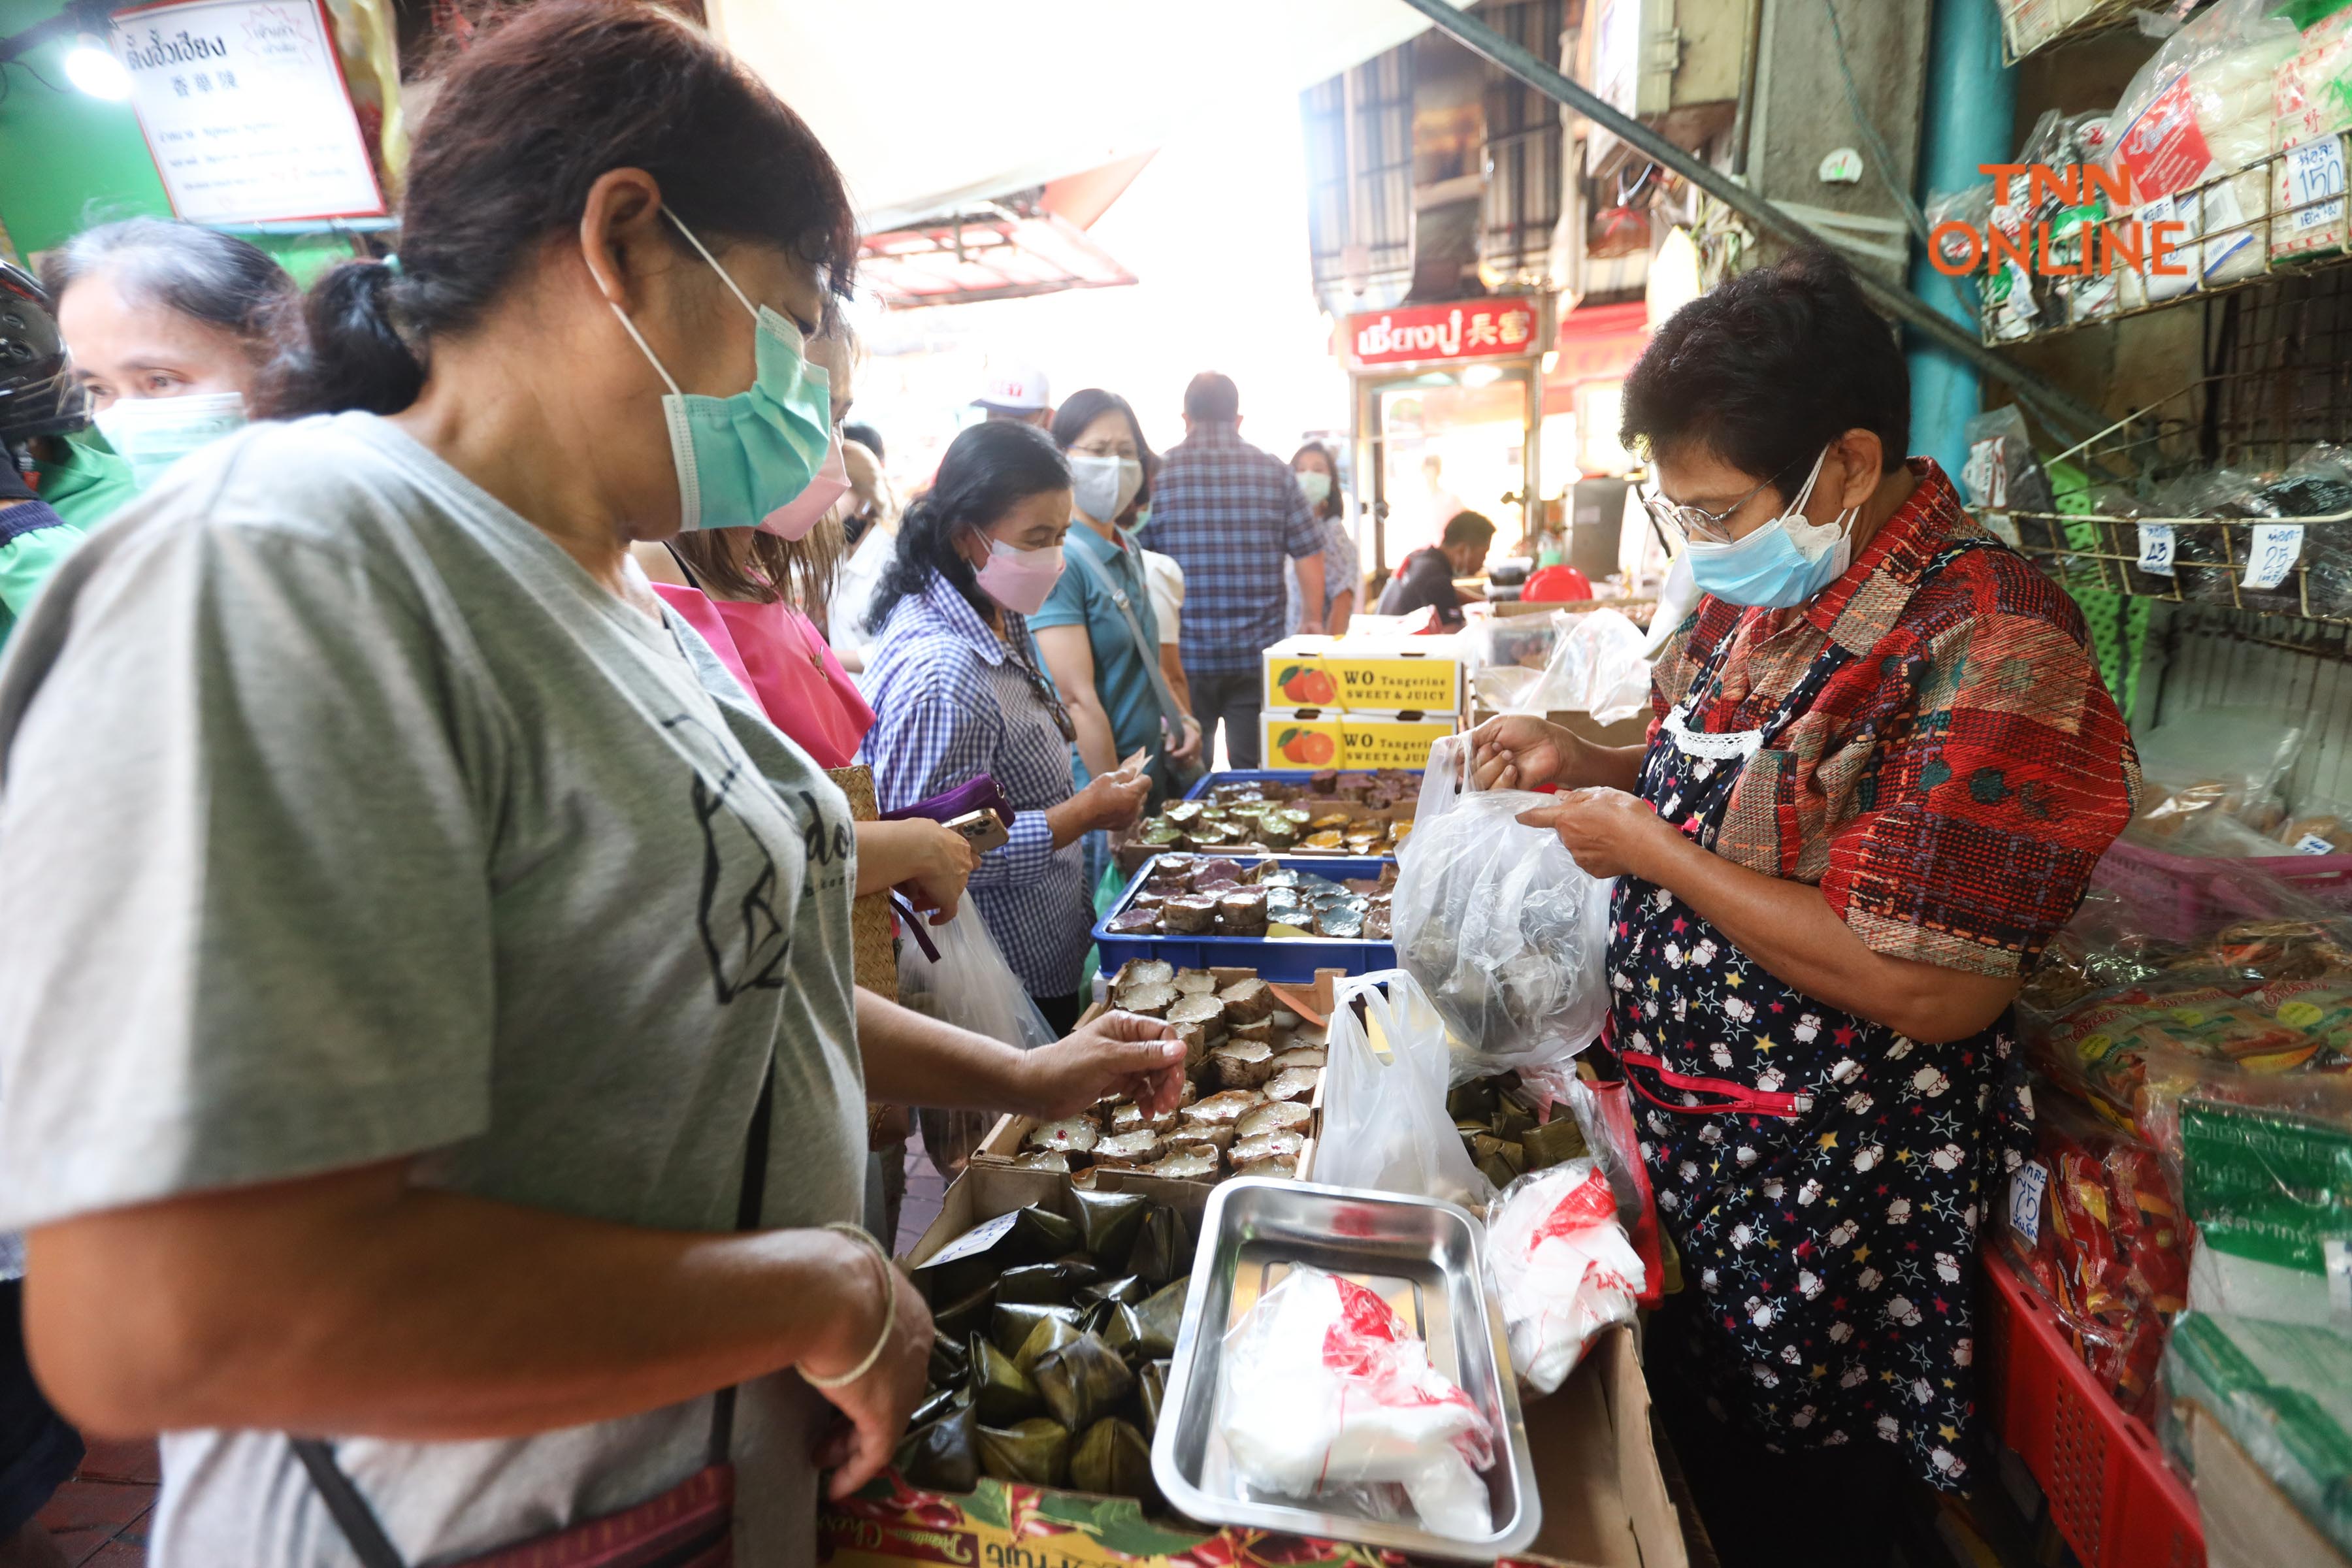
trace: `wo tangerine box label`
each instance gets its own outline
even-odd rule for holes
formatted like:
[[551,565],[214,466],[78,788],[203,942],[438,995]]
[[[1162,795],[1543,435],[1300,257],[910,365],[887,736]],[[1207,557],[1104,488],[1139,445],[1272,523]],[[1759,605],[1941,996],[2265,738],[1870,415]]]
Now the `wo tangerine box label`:
[[1457,730],[1455,714],[1373,714],[1314,710],[1265,712],[1262,717],[1262,763],[1270,767],[1368,769],[1383,767],[1424,768],[1431,745]]
[[1300,637],[1287,639],[1265,652],[1265,708],[1307,708],[1393,714],[1403,712],[1452,713],[1461,709],[1463,666],[1458,640],[1451,636],[1383,639]]

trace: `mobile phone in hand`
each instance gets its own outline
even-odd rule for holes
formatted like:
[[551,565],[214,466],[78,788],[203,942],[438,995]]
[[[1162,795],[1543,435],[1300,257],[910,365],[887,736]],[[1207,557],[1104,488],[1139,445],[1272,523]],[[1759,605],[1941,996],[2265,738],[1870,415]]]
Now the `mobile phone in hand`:
[[976,853],[984,854],[1003,846],[1009,840],[1009,834],[1002,821],[993,811],[982,807],[949,821],[945,826],[965,837]]

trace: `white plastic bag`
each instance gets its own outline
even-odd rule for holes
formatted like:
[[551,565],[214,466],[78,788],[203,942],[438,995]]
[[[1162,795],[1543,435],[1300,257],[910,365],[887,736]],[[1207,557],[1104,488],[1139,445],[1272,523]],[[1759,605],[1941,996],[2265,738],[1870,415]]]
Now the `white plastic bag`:
[[1566,625],[1542,675],[1513,700],[1511,711],[1542,713],[1555,710],[1588,713],[1600,724],[1614,723],[1649,708],[1652,674],[1645,655],[1645,634],[1619,611],[1600,609],[1559,614]]
[[1584,873],[1554,831],[1517,825],[1517,815],[1553,801],[1549,794],[1468,790],[1468,737],[1453,735],[1433,744],[1412,837],[1400,851],[1400,879],[1392,897],[1392,930],[1402,963],[1429,994],[1453,1037],[1452,1082],[1558,1061],[1579,1053],[1598,1036],[1608,1005],[1605,973],[1612,881]]
[[1464,1392],[1430,1364],[1426,1346],[1381,1298],[1360,1285],[1311,1268],[1296,1266],[1253,1306],[1226,1339],[1216,1420],[1237,1474],[1248,1486],[1286,1499],[1328,1500],[1335,1488],[1402,1485],[1423,1530],[1466,1542],[1480,1542],[1493,1532],[1487,1489],[1477,1474],[1494,1463],[1494,1435],[1485,1415]]
[[879,641],[879,628],[867,626],[867,617],[882,577],[896,554],[896,528],[877,522],[867,530],[841,568],[828,605],[827,639],[837,654],[855,661],[851,668],[862,669],[870,663]]
[[1574,1369],[1593,1336],[1611,1324],[1633,1321],[1646,1270],[1619,1222],[1617,1199],[1605,1171],[1592,1159],[1579,1159],[1528,1174],[1511,1184],[1488,1209],[1488,1255],[1507,1331],[1514,1370],[1524,1384],[1539,1394],[1554,1393]]
[[1323,1109],[1315,1173],[1319,1184],[1441,1198],[1475,1209],[1492,1194],[1492,1184],[1475,1169],[1445,1108],[1450,1052],[1444,1023],[1412,974],[1394,969],[1337,981],[1328,1033]]
[[[976,907],[967,899],[947,925],[925,927],[940,956],[934,963],[911,938],[902,942],[899,953],[899,1002],[914,1010],[1025,1050],[1051,1042],[1056,1037],[1002,955]],[[960,1172],[998,1119],[991,1112],[923,1108],[919,1118],[926,1151],[941,1175],[951,1178]]]

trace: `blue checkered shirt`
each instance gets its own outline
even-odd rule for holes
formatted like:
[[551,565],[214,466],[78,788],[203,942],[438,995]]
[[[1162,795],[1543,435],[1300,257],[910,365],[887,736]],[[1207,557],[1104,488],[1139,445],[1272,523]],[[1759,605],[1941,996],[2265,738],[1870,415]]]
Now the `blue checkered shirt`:
[[1199,426],[1166,453],[1153,484],[1150,521],[1139,537],[1142,546],[1172,556],[1182,569],[1186,585],[1180,631],[1180,653],[1186,671],[1210,675],[1251,673],[1258,668],[1262,651],[1286,636],[1286,560],[1319,554],[1327,540],[1290,468],[1280,459],[1243,442],[1233,426]]
[[[860,687],[877,718],[861,747],[860,760],[872,767],[880,809],[894,810],[949,791],[986,772],[1018,812],[1007,844],[983,856],[969,884],[970,895],[1014,973],[1034,996],[1060,997],[1076,991],[1091,936],[1092,913],[1079,842],[1055,850],[1044,811],[1074,795],[1072,753],[1044,702],[998,636],[953,586],[936,576],[927,590],[895,605]],[[1006,611],[1009,633],[1024,643],[1042,671],[1024,618]]]

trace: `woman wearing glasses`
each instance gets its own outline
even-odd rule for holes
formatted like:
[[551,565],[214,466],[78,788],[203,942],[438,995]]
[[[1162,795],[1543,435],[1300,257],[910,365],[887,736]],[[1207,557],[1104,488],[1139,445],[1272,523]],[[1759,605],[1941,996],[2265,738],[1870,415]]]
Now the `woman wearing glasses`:
[[[1727,1561],[1883,1562],[1900,1476],[1962,1490],[1981,1470],[1973,1363],[1976,1228],[2019,1160],[2032,1116],[2009,1014],[2023,972],[2079,903],[2095,862],[2129,817],[2137,769],[2126,731],[2085,650],[2082,618],[2062,590],[1973,522],[1936,463],[1901,456],[1909,421],[1908,374],[1891,330],[1866,307],[1844,263],[1818,251],[1736,278],[1668,321],[1625,384],[1623,438],[1649,451],[1654,516],[1679,533],[1702,596],[1656,661],[1649,743],[1601,748],[1530,717],[1493,720],[1475,735],[1480,784],[1567,791],[1520,820],[1555,828],[1588,872],[1616,877],[1608,1044],[1639,1099],[1643,1155],[1687,1286],[1658,1324],[1673,1349],[1650,1358],[1664,1414],[1707,1511],[1725,1521],[1772,1515],[1782,1529],[1717,1532]],[[1791,1495],[1834,1498],[1833,1509],[1788,1509]]]
[[1025,618],[1044,605],[1059,578],[1074,507],[1069,467],[1045,431],[1008,420],[969,426],[948,447],[930,491],[908,508],[899,522],[895,556],[875,596],[871,623],[880,637],[865,688],[877,717],[860,754],[873,768],[881,808],[897,810],[990,773],[1017,813],[1008,842],[982,857],[968,889],[1008,963],[1058,1033],[1074,1026],[1092,917],[1079,841],[1087,831],[1125,827],[1139,814],[1150,782],[1142,773],[1107,770],[1075,790],[1070,752],[1076,730],[1045,674]]

